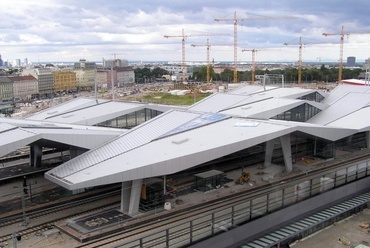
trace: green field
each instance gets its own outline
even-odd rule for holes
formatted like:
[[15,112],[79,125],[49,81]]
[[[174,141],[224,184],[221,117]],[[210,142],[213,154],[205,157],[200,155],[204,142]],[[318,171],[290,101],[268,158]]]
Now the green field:
[[210,95],[211,94],[189,94],[180,96],[176,95],[172,95],[168,93],[151,93],[141,97],[140,99],[137,98],[136,100],[143,102],[160,104],[171,105],[182,105],[188,106],[194,104],[194,103],[199,101]]

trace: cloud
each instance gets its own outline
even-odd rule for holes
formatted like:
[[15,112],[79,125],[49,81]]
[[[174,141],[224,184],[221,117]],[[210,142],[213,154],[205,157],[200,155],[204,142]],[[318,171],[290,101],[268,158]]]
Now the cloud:
[[[28,57],[30,61],[37,61],[41,57],[46,60],[55,61],[59,59],[66,61],[75,61],[82,57],[90,60],[99,61],[103,57],[107,58],[113,53],[121,53],[128,60],[181,60],[181,37],[165,39],[164,35],[180,36],[183,28],[188,37],[186,41],[186,57],[190,60],[205,60],[205,54],[198,48],[191,48],[190,44],[205,44],[207,37],[195,35],[203,33],[228,35],[212,36],[208,37],[213,44],[233,44],[234,27],[232,21],[215,22],[214,18],[233,19],[235,12],[238,18],[246,18],[246,20],[238,22],[237,30],[239,47],[238,58],[243,59],[247,56],[239,51],[243,48],[261,48],[276,47],[283,48],[283,43],[302,37],[334,43],[339,41],[339,36],[323,37],[322,32],[340,33],[341,26],[345,26],[345,31],[353,33],[370,31],[370,19],[367,14],[370,4],[367,0],[346,1],[342,0],[328,0],[296,1],[286,0],[276,1],[272,0],[246,1],[233,0],[229,1],[200,0],[178,1],[147,0],[125,1],[105,0],[84,0],[80,1],[70,0],[18,0],[1,2],[0,14],[5,21],[0,23],[0,51],[4,58],[12,59]],[[369,35],[350,35],[345,46],[345,56],[353,55],[363,59],[369,57],[368,41]],[[325,53],[325,57],[338,59],[339,48],[334,45],[335,49],[318,47],[306,51],[304,59],[315,59]],[[212,55],[220,60],[233,60],[233,47],[212,47]],[[268,55],[276,60],[281,53],[275,52]],[[295,19],[282,18],[278,20],[268,20],[272,17],[294,17]],[[292,52],[290,59],[297,60],[297,54]]]

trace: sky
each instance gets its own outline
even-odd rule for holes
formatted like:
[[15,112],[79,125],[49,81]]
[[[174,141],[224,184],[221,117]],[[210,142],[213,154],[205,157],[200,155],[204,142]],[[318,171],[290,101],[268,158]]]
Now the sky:
[[[302,62],[338,62],[340,55],[340,33],[343,25],[345,35],[344,39],[343,62],[349,56],[356,56],[356,62],[361,62],[370,57],[370,0],[227,0],[189,0],[185,1],[173,0],[59,0],[0,0],[0,53],[4,62],[27,58],[29,62],[76,62],[80,59],[91,61],[100,61],[114,57],[131,61],[182,61],[182,31],[185,35],[185,61],[207,61],[207,38],[210,45],[209,57],[216,62],[225,61],[234,61],[234,16],[237,20],[237,62],[252,62],[252,49],[256,49],[255,58],[256,63],[264,61],[299,61],[299,43],[302,39]],[[322,36],[323,32],[333,34],[329,36]]]

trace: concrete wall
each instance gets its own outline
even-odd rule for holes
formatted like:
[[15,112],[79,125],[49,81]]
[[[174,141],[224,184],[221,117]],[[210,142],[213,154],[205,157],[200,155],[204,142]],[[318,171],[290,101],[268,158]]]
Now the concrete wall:
[[252,240],[265,234],[283,225],[315,210],[316,211],[344,200],[353,196],[364,192],[370,190],[370,177],[368,177],[346,185],[301,202],[268,215],[226,232],[188,247],[195,248],[199,248],[208,247],[217,248],[234,247],[241,242],[247,239]]

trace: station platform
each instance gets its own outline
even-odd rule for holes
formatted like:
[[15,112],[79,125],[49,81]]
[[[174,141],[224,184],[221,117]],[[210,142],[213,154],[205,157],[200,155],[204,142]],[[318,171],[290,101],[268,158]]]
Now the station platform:
[[[175,196],[165,200],[171,206],[170,213],[164,206],[148,211],[139,211],[139,213],[130,216],[124,213],[120,212],[117,208],[88,214],[56,223],[56,227],[61,231],[81,243],[87,242],[110,234],[116,231],[125,229],[136,224],[136,223],[148,220],[152,218],[154,213],[156,218],[178,211],[191,208],[193,206],[205,202],[211,201],[224,196],[237,192],[246,191],[255,187],[270,183],[274,180],[278,180],[287,175],[284,175],[285,166],[273,164],[267,168],[261,168],[261,165],[246,166],[243,170],[249,172],[250,176],[249,182],[244,184],[235,184],[236,179],[240,177],[242,170],[235,170],[225,173],[226,180],[223,187],[210,189],[206,191],[196,190],[195,187],[191,190],[184,189]],[[314,168],[312,167],[313,162],[311,158],[301,160],[295,164],[293,174]],[[174,183],[179,184],[185,183],[179,180]]]
[[[163,208],[158,208],[152,211],[140,212],[134,216],[129,216],[119,211],[119,207],[102,210],[66,220],[55,224],[56,228],[63,234],[64,240],[68,240],[75,245],[77,245],[84,241],[91,240],[114,232],[129,225],[133,225],[146,219],[153,218],[154,213],[156,217],[169,213]],[[223,187],[211,189],[206,191],[189,191],[183,190],[184,194],[176,195],[170,199],[165,200],[171,204],[171,211],[176,211],[188,208],[200,203],[218,198],[231,193],[247,190],[260,185],[267,184],[286,176],[284,173],[285,168],[284,165],[273,164],[267,168],[261,168],[261,164],[250,166],[246,166],[242,169],[226,172],[225,175],[228,180]],[[54,202],[60,201],[62,197],[67,196],[67,192],[63,193],[56,193],[63,189],[47,180],[42,176],[32,178],[31,182],[36,180],[38,184],[32,185],[33,197],[33,202],[27,201],[27,209],[31,209],[42,204],[51,204]],[[21,211],[22,183],[21,179],[4,185],[0,185],[0,192],[8,192],[0,195],[0,215],[13,209],[17,206],[18,212]],[[302,158],[294,164],[294,168],[293,173],[302,173],[302,171],[308,171],[315,167],[321,160],[314,158]],[[235,184],[235,180],[242,175],[243,170],[250,172],[250,182],[243,184]],[[184,181],[178,180],[174,182],[175,186],[180,186]],[[44,192],[44,197],[38,197],[38,190],[40,195]],[[37,224],[38,220],[32,220],[32,224]],[[18,226],[17,230],[22,230]],[[55,193],[55,198],[52,197]],[[83,195],[84,193],[77,195]]]

